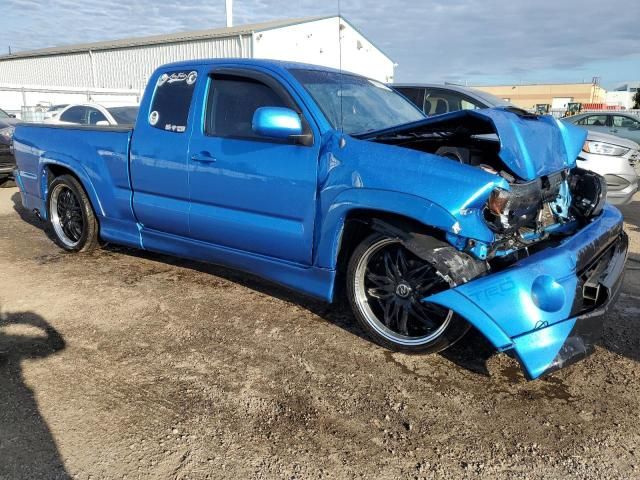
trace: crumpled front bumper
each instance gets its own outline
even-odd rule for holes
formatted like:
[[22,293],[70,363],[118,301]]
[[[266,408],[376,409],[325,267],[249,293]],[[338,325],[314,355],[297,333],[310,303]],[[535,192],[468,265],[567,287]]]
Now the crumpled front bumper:
[[622,228],[623,222],[621,212],[607,204],[600,216],[558,245],[544,249],[518,262],[504,270],[479,278],[460,286],[423,299],[454,310],[478,329],[501,351],[512,350],[531,380],[579,360],[591,353],[603,330],[602,317],[618,294],[622,283],[628,247],[628,239]]

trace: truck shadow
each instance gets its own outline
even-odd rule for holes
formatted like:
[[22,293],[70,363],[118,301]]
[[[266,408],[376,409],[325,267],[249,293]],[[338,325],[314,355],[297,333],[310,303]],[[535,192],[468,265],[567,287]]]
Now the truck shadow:
[[[16,480],[42,478],[58,480],[66,480],[71,478],[66,470],[47,424],[40,414],[33,390],[26,384],[22,371],[23,360],[43,359],[65,348],[65,343],[61,335],[40,316],[30,312],[18,312],[0,315],[0,478]],[[39,330],[41,334],[32,335],[33,329]],[[14,330],[21,333],[8,333]]]
[[[371,342],[370,338],[359,327],[351,312],[344,294],[339,292],[335,304],[330,304],[291,290],[278,284],[272,283],[254,275],[220,266],[139,250],[113,245],[106,245],[105,249],[111,252],[152,260],[214,276],[233,282],[260,293],[286,302],[295,304],[305,309],[326,321],[366,341]],[[472,328],[466,336],[451,348],[441,353],[443,357],[461,367],[478,374],[489,376],[489,372],[486,365],[487,360],[498,351],[478,332]]]
[[[112,245],[106,245],[106,249],[112,252],[161,262],[170,265],[186,268],[218,277],[258,292],[302,307],[326,321],[335,325],[342,329],[367,341],[372,341],[358,326],[343,295],[332,305],[293,291],[250,274],[230,269],[225,267]],[[617,306],[609,312],[604,319],[605,325],[603,338],[597,344],[612,352],[636,361],[640,362],[640,329],[636,328],[634,321],[640,311],[640,306],[626,308],[620,307],[622,300],[618,300]],[[456,344],[439,355],[458,366],[478,375],[491,376],[486,362],[498,352],[479,331],[472,328],[466,336]],[[633,291],[633,287],[627,279],[623,291]],[[628,303],[625,296],[630,294],[622,293],[622,299]],[[631,277],[631,272],[627,270],[627,278]]]

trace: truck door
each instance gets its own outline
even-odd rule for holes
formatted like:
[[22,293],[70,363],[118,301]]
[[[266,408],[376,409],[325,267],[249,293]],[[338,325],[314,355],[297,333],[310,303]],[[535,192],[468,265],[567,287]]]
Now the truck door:
[[[131,181],[133,192],[133,208],[138,221],[147,229],[184,236],[189,234],[189,219],[188,152],[193,96],[198,72],[187,70],[165,72],[152,79],[155,83],[152,98],[144,101],[141,106],[131,146]],[[148,89],[147,96],[151,95]]]
[[[216,69],[210,76],[202,113],[196,115],[204,124],[194,127],[190,147],[191,157],[189,166],[191,199],[190,222],[191,236],[196,239],[217,245],[308,265],[312,262],[313,231],[316,207],[317,176],[319,135],[308,114],[280,82],[270,75],[249,69]],[[252,119],[256,109],[269,106],[291,108],[300,114],[306,129],[314,134],[313,145],[304,146],[288,140],[277,140],[259,136],[252,130]]]

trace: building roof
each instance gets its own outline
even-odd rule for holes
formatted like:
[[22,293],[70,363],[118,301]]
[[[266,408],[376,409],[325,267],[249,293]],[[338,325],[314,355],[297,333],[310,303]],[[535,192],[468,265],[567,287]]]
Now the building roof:
[[537,87],[568,86],[593,86],[602,87],[601,85],[591,81],[587,82],[582,82],[562,82],[540,83],[514,83],[492,84],[481,84],[469,85],[470,88],[482,88],[486,87],[497,88],[530,87],[532,86]]
[[206,39],[230,37],[291,26],[303,23],[307,23],[336,17],[334,16],[315,16],[294,19],[276,20],[259,23],[241,25],[232,27],[182,32],[161,35],[114,40],[81,44],[69,45],[26,51],[13,54],[0,56],[0,61],[24,58],[36,57],[115,49],[183,42]]
[[613,91],[621,91],[628,92],[631,88],[635,88],[636,89],[640,88],[640,81],[628,81],[615,85],[617,86],[613,88]]

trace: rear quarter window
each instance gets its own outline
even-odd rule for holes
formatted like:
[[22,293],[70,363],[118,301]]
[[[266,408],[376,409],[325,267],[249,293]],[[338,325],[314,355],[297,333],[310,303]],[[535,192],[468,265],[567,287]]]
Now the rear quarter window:
[[148,119],[150,125],[156,128],[166,131],[176,133],[182,133],[186,131],[190,107],[197,78],[197,71],[176,71],[164,73],[158,78]]
[[86,107],[76,106],[78,107],[72,107],[62,113],[60,117],[60,121],[65,122],[77,124],[86,124]]

